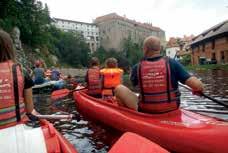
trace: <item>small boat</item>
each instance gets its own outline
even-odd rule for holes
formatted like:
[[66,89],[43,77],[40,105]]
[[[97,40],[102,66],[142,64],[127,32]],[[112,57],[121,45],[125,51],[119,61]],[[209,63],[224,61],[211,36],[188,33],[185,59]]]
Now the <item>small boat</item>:
[[169,153],[168,151],[158,145],[147,139],[141,136],[134,133],[128,132],[127,132],[123,134],[119,139],[112,147],[109,151],[108,153]]
[[87,95],[86,91],[77,91],[73,94],[79,112],[86,116],[110,126],[124,132],[128,132],[127,131],[136,133],[147,138],[172,152],[183,153],[223,153],[228,152],[228,147],[227,143],[228,137],[228,122],[222,121],[215,118],[210,117],[202,115],[182,109],[179,109],[171,112],[160,114],[147,114],[139,112],[134,111],[124,107],[119,106],[113,101],[112,103],[104,100],[95,98]]
[[35,85],[32,87],[33,91],[33,94],[45,94],[43,93],[47,94],[50,93],[54,90],[57,90],[63,88],[65,84],[63,80],[60,80],[56,81],[49,81],[39,85]]
[[55,82],[56,81],[49,81],[38,85],[34,85],[32,88],[33,92],[33,94],[38,94],[49,93],[53,90]]
[[17,124],[16,126],[8,127],[10,128],[5,128],[0,130],[0,147],[1,145],[0,153],[77,153],[77,152],[73,145],[68,142],[53,126],[52,124],[45,120],[41,120],[40,122],[40,126],[36,127],[32,127],[25,124]]

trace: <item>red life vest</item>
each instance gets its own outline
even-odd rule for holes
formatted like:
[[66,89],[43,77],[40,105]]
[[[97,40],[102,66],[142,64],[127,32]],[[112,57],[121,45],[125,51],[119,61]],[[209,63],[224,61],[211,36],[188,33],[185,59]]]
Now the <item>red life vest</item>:
[[[14,125],[18,122],[25,119],[25,110],[23,94],[24,82],[22,73],[19,67],[11,61],[6,61],[8,62],[0,63],[1,70],[0,68],[0,128],[3,128]],[[15,101],[18,101],[19,106],[15,104]],[[15,84],[17,81],[17,85]],[[14,73],[15,75],[12,74]]]
[[97,95],[101,94],[102,86],[101,79],[100,70],[97,66],[97,68],[92,68],[88,69],[87,74],[88,80],[87,84],[88,82],[88,93],[91,95]]
[[151,62],[152,61],[147,61],[145,60],[140,62],[139,67],[139,73],[138,71],[139,77],[139,83],[141,91],[141,93],[139,105],[139,110],[143,112],[152,113],[162,113],[174,110],[178,108],[179,106],[180,99],[180,95],[178,89],[174,89],[172,86],[170,72],[170,66],[168,60],[168,58],[161,58],[160,60]]

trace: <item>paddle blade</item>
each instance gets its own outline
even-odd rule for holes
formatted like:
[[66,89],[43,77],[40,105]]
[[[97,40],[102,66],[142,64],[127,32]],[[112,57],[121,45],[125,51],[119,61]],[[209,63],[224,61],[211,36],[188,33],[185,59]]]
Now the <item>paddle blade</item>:
[[68,95],[69,95],[69,94],[71,91],[67,89],[60,89],[62,90],[57,90],[53,92],[52,91],[51,98],[52,100],[56,100],[64,97]]

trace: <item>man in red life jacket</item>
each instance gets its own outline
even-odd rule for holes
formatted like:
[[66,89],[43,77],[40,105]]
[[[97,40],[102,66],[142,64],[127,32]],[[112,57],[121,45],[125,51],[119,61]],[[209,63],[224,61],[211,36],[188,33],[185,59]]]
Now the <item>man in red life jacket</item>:
[[[122,85],[118,86],[115,91],[116,92],[116,96],[122,104],[132,109],[137,110],[148,113],[163,113],[175,110],[179,108],[180,102],[180,93],[178,89],[178,81],[191,87],[193,91],[195,91],[199,93],[203,91],[203,86],[202,82],[195,77],[190,75],[183,67],[183,66],[173,59],[166,57],[162,57],[160,54],[161,47],[160,45],[160,41],[157,37],[150,36],[144,40],[143,48],[144,58],[138,64],[133,67],[130,78],[134,86],[139,86],[140,90],[140,95],[139,102],[134,94],[129,89]],[[131,96],[131,99],[127,98]]]
[[87,72],[86,77],[87,86],[88,90],[88,94],[90,95],[98,98],[101,97],[102,85],[101,77],[100,73],[99,62],[98,58],[94,57],[93,56],[90,62],[90,67]]
[[9,35],[5,32],[1,30],[0,31],[0,129],[12,126],[17,124],[18,123],[25,121],[25,113],[28,113],[31,117],[31,113],[35,113],[34,106],[33,108],[32,94],[32,90],[33,82],[29,75],[27,73],[23,73],[26,75],[23,75],[21,68],[18,64],[15,64],[15,56],[13,48],[13,44],[11,39]]

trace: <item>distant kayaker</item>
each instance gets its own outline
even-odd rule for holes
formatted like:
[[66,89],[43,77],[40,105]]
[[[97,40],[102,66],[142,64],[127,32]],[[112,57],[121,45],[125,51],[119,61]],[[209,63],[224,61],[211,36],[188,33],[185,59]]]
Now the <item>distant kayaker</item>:
[[54,81],[58,81],[60,78],[60,72],[54,67],[51,68],[51,73],[50,80]]
[[108,58],[105,63],[105,68],[100,71],[100,72],[102,76],[103,87],[102,94],[103,98],[108,98],[113,96],[114,95],[114,91],[115,87],[116,87],[122,83],[123,70],[119,68],[118,67],[118,63],[117,59],[113,58]]
[[33,101],[32,96],[32,91],[33,81],[30,77],[29,75],[24,68],[23,68],[18,64],[16,64],[15,58],[15,54],[14,52],[12,38],[11,40],[10,35],[2,30],[0,30],[0,129],[15,125],[19,122],[26,120],[25,119],[25,113],[29,113],[31,117],[31,113],[35,114],[36,112],[34,109]]
[[160,53],[161,48],[160,44],[160,40],[156,37],[150,36],[144,40],[143,47],[144,58],[137,64],[133,68],[130,77],[131,82],[135,86],[139,86],[140,92],[139,101],[136,97],[134,93],[130,91],[126,86],[120,85],[115,89],[115,94],[120,103],[132,109],[137,110],[144,112],[151,113],[162,113],[172,111],[178,109],[180,104],[180,93],[178,87],[178,82],[185,84],[192,88],[195,93],[199,93],[203,91],[203,86],[202,82],[195,77],[190,75],[184,68],[181,64],[173,59],[166,57],[161,56]]
[[88,90],[88,94],[94,97],[100,98],[101,96],[102,86],[102,82],[100,72],[100,66],[99,68],[100,64],[99,59],[96,57],[92,57],[90,61],[90,67],[87,71],[86,75],[85,80],[86,81]]
[[39,60],[38,59],[35,63],[35,67],[34,71],[33,75],[34,73],[34,83],[38,85],[38,84],[42,84],[46,81],[45,78],[44,68],[42,68],[42,62]]

